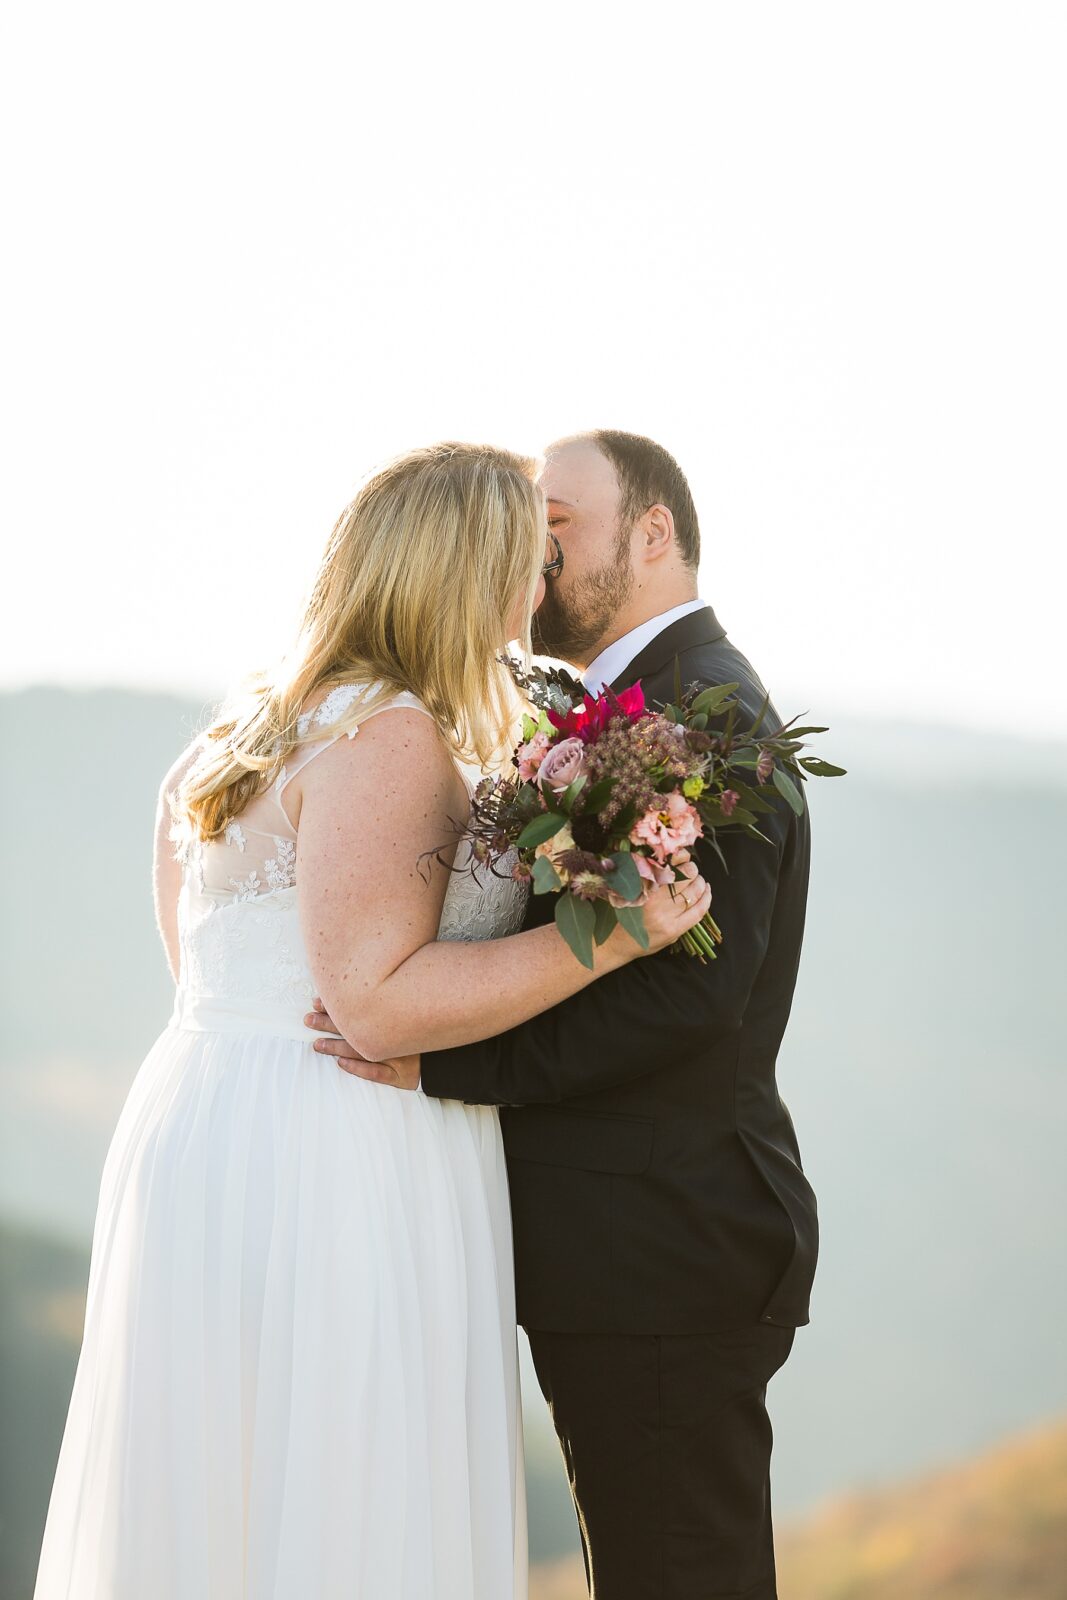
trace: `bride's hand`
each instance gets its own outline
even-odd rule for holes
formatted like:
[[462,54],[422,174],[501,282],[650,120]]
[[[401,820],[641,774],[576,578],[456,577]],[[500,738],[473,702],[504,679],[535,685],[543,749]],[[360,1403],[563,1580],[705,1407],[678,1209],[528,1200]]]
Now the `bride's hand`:
[[[362,1057],[355,1047],[340,1037],[319,1037],[313,1045],[317,1053],[334,1056],[338,1066],[350,1074],[364,1079],[411,1091],[418,1090],[421,1076],[421,1055],[415,1054],[389,1061],[371,1062]],[[313,1002],[314,1010],[305,1016],[304,1021],[307,1027],[321,1034],[335,1035],[339,1032],[317,996]]]
[[697,865],[686,852],[679,852],[674,859],[681,867],[685,879],[670,885],[655,887],[650,890],[643,904],[645,926],[649,939],[649,949],[643,952],[638,948],[637,954],[652,954],[676,942],[684,933],[697,924],[710,909],[712,895],[710,887],[700,873]]

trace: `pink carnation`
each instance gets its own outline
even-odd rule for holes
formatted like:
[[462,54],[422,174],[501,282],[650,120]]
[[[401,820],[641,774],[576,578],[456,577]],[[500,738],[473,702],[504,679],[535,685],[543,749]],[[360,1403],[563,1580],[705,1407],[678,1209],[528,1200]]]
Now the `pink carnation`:
[[671,866],[661,864],[656,860],[637,852],[632,857],[635,867],[642,878],[655,885],[660,886],[670,884],[676,881],[676,873]]
[[550,746],[550,737],[544,731],[538,731],[530,741],[520,746],[517,752],[520,779],[525,782],[534,780],[537,776],[542,762]]
[[697,810],[676,791],[663,797],[656,810],[650,811],[635,824],[630,836],[632,844],[649,846],[658,862],[664,864],[675,851],[689,848],[702,834],[702,826]]

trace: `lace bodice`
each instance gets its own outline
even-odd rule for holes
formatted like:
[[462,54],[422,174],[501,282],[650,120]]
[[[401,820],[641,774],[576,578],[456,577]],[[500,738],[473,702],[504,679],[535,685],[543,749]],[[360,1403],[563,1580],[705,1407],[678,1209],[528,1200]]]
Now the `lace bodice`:
[[[295,1029],[315,994],[298,916],[296,890],[297,832],[285,807],[285,793],[297,772],[341,737],[356,737],[357,727],[329,731],[362,692],[358,686],[344,685],[334,690],[299,722],[302,734],[321,726],[322,738],[299,746],[271,784],[228,826],[223,837],[206,843],[187,836],[176,840],[184,871],[179,906],[181,972],[176,1018],[181,1021],[202,1001],[230,1007],[238,1018],[251,1006],[262,1020]],[[519,931],[524,916],[527,887],[484,871],[476,881],[468,871],[456,870],[449,877],[439,928],[439,939],[478,941],[497,938]],[[415,709],[430,715],[414,695],[400,694],[372,708],[371,716],[395,708]],[[476,770],[460,768],[469,790],[483,775]]]

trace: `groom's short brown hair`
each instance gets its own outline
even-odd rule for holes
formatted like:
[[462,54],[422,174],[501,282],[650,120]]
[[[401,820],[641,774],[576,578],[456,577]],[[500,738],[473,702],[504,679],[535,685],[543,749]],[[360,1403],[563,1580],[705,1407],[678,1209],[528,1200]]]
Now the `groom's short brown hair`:
[[614,466],[620,489],[620,513],[624,523],[631,524],[653,504],[662,504],[672,512],[678,549],[686,565],[695,571],[699,565],[700,537],[697,513],[688,481],[676,460],[665,448],[646,437],[623,431],[600,429],[575,436],[593,443]]

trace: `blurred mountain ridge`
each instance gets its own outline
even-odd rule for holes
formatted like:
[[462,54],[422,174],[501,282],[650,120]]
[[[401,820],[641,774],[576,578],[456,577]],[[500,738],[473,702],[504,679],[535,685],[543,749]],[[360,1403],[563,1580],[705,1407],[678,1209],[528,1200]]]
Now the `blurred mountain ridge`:
[[[1062,1218],[1067,1212],[1067,1076],[1063,1073],[1061,915],[1056,885],[1067,881],[1067,800],[1062,747],[958,730],[848,721],[812,707],[815,719],[833,724],[818,743],[850,776],[810,784],[814,862],[804,957],[778,1075],[820,1203],[822,1245],[811,1318],[769,1395],[775,1428],[775,1505],[790,1517],[851,1489],[879,1489],[1067,1411],[1067,1275],[1062,1272]],[[83,1274],[103,1157],[130,1080],[171,1010],[172,989],[151,915],[152,818],[161,777],[208,712],[202,703],[146,692],[41,688],[0,695],[0,879],[5,889],[0,944],[0,1217],[72,1244],[73,1275]],[[526,1362],[533,1553],[544,1558],[573,1552],[577,1540],[554,1439]],[[55,1301],[49,1315],[69,1323],[70,1299]],[[68,1387],[72,1365],[51,1368]]]
[[[1056,1424],[1013,1437],[975,1459],[870,1494],[839,1500],[798,1524],[783,1524],[775,1540],[781,1600],[1062,1600],[1067,1593],[1067,1419]],[[529,1600],[586,1600],[587,1592],[581,1561],[574,1557],[534,1567]]]

